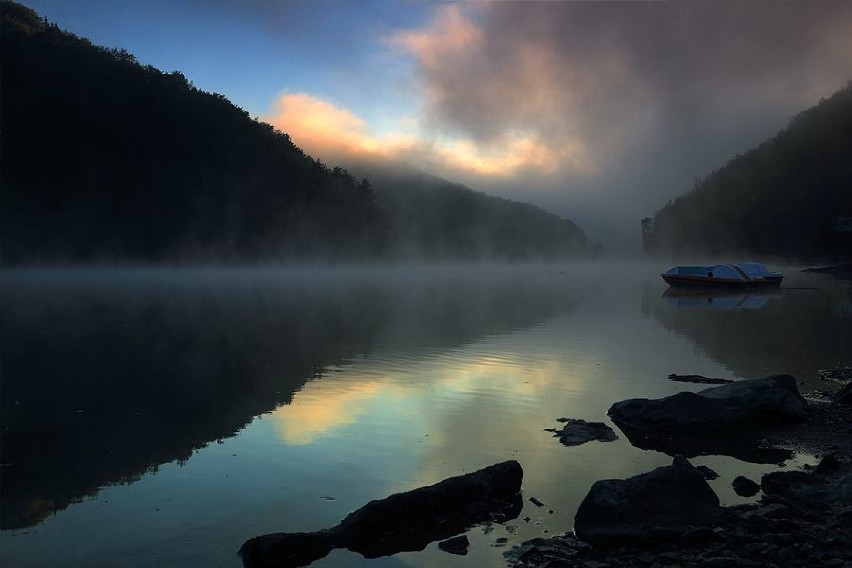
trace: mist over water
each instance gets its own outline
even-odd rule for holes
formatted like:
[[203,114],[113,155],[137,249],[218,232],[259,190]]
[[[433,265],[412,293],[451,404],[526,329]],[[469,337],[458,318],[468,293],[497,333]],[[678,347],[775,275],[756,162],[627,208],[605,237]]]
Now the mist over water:
[[[433,544],[423,551],[370,561],[339,549],[313,566],[375,566],[500,565],[503,547],[493,546],[498,537],[508,537],[510,546],[536,536],[571,530],[575,509],[595,479],[630,476],[670,462],[664,454],[634,449],[625,439],[565,448],[547,432],[560,416],[604,422],[610,404],[631,397],[655,397],[703,387],[666,381],[669,372],[740,379],[789,372],[805,383],[805,391],[820,388],[816,370],[852,365],[852,289],[842,283],[786,266],[783,289],[736,294],[672,295],[659,277],[667,263],[605,263],[375,267],[231,268],[10,271],[4,274],[2,386],[2,562],[9,565],[240,566],[235,551],[246,538],[267,532],[315,530],[329,526],[368,501],[514,457],[525,467],[524,498],[538,497],[546,507],[529,504],[508,527],[472,528],[467,558],[448,556]],[[692,461],[715,468],[721,476],[711,484],[725,504],[740,502],[728,486],[735,475],[756,476],[775,467],[704,455]],[[809,461],[810,456],[796,456],[790,466]]]

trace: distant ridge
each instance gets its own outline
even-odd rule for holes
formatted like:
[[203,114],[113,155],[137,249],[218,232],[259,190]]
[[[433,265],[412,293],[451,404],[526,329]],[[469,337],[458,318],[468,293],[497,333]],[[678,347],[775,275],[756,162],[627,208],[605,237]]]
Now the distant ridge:
[[378,182],[356,180],[345,168],[331,168],[301,151],[287,135],[251,118],[223,96],[198,90],[179,72],[166,73],[140,64],[125,50],[100,48],[47,22],[26,6],[4,0],[0,2],[0,36],[2,96],[0,103],[2,158],[0,163],[2,264],[196,261],[255,262],[318,259],[343,260],[396,259],[409,254],[428,260],[506,259],[511,260],[566,258],[588,252],[586,237],[576,225],[534,207],[484,195],[436,178],[383,178]]
[[374,162],[346,164],[349,169],[369,178],[380,204],[390,217],[392,241],[387,254],[397,258],[417,257],[427,260],[450,258],[461,260],[483,258],[495,258],[507,260],[551,260],[596,254],[599,247],[589,242],[584,232],[573,222],[532,205],[486,194],[421,171],[405,163]]
[[842,221],[852,219],[852,81],[844,89],[792,118],[788,127],[758,147],[732,159],[724,166],[698,182],[692,190],[664,206],[652,216],[642,221],[644,249],[653,253],[702,253],[713,254],[738,253],[799,259],[851,257],[852,253],[852,231],[840,231]]

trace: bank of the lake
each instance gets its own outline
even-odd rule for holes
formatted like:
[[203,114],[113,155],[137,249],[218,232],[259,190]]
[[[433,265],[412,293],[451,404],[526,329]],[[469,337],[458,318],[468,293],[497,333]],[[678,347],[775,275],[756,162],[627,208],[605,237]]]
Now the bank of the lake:
[[[506,553],[508,564],[514,568],[554,568],[571,566],[580,568],[665,567],[701,568],[706,567],[847,567],[852,565],[852,405],[849,400],[850,382],[843,387],[828,387],[829,393],[809,401],[807,418],[803,421],[762,429],[766,444],[818,456],[822,459],[816,467],[805,467],[803,471],[788,471],[784,469],[762,476],[759,487],[751,479],[744,482],[754,484],[754,493],[763,490],[757,501],[724,508],[718,521],[677,534],[662,529],[645,533],[641,538],[605,546],[591,546],[570,532],[552,537],[529,540]],[[845,369],[835,375],[846,375],[849,370]]]

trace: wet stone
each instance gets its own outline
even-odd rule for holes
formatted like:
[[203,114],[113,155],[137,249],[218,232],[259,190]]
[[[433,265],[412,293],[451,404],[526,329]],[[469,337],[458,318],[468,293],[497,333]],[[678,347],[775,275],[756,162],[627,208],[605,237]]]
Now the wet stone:
[[738,476],[732,481],[732,486],[736,494],[743,497],[751,497],[757,494],[760,490],[760,485],[754,481],[744,476]]
[[455,537],[439,542],[438,547],[442,550],[451,554],[460,555],[466,555],[470,544],[466,535],[462,535]]
[[581,419],[560,418],[556,420],[564,424],[561,429],[546,429],[544,431],[553,432],[562,444],[568,446],[574,446],[579,445],[596,440],[603,442],[608,442],[616,440],[617,436],[612,428],[603,423],[597,422],[588,422]]

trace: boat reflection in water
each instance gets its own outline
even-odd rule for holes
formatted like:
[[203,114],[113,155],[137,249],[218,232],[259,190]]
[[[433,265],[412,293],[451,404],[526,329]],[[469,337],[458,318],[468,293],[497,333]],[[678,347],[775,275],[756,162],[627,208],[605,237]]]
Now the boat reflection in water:
[[735,289],[707,288],[676,288],[672,287],[665,290],[663,296],[669,304],[679,307],[707,307],[720,310],[755,310],[763,308],[772,300],[783,298],[783,291],[778,288],[764,288],[757,291],[747,291]]

